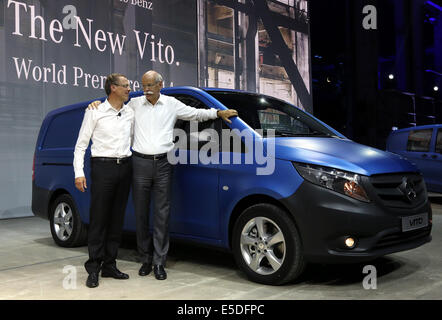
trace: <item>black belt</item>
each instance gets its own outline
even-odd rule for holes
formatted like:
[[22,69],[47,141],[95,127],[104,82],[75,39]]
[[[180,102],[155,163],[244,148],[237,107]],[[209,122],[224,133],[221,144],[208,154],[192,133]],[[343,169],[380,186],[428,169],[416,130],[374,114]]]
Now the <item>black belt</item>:
[[149,155],[136,152],[137,151],[132,151],[133,155],[139,157],[146,159],[155,160],[159,160],[164,158],[167,157],[167,153],[153,155]]
[[131,158],[131,157],[120,158],[104,157],[91,157],[91,161],[96,162],[113,162],[117,164],[120,164],[128,162]]

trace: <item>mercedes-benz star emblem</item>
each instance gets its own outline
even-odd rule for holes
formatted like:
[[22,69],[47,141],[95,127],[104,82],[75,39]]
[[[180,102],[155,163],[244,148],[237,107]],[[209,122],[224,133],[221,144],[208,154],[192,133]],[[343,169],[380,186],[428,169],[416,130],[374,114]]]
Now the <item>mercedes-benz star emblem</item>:
[[400,186],[400,189],[403,193],[405,197],[409,202],[413,202],[417,198],[417,194],[416,192],[414,183],[406,178],[407,177],[404,177]]

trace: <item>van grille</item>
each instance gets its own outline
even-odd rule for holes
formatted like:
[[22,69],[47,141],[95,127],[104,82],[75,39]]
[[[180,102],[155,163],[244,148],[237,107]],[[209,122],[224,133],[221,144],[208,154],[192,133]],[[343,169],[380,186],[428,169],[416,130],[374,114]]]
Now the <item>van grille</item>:
[[374,249],[378,249],[391,246],[409,242],[421,239],[429,236],[431,231],[431,225],[423,229],[406,232],[397,233],[388,235],[380,239],[377,243]]
[[373,192],[384,206],[395,208],[414,208],[420,205],[426,201],[427,195],[424,180],[420,174],[412,173],[402,173],[398,174],[378,175],[369,177],[369,181]]

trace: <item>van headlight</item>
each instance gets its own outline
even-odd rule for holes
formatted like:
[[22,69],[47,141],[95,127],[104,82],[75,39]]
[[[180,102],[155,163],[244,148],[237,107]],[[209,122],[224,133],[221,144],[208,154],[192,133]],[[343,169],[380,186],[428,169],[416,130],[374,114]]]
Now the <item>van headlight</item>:
[[358,200],[366,202],[370,202],[370,201],[361,183],[361,179],[359,175],[354,173],[342,171],[337,169],[301,163],[292,163],[300,175],[306,180],[315,184],[351,197]]

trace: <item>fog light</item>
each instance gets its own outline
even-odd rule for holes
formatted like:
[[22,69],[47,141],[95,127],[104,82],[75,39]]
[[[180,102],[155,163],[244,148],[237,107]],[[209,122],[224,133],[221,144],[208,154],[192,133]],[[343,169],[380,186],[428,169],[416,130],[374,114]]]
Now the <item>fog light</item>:
[[348,249],[350,249],[354,248],[354,247],[356,243],[355,239],[351,238],[352,237],[347,237],[345,240],[345,244]]

